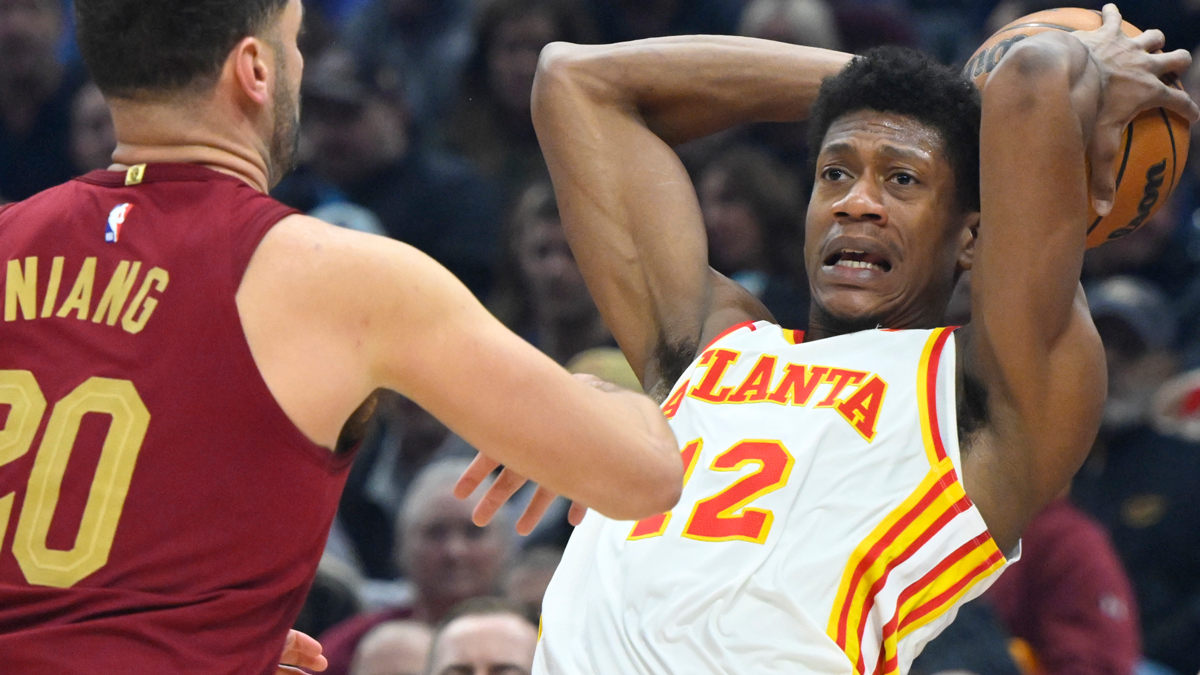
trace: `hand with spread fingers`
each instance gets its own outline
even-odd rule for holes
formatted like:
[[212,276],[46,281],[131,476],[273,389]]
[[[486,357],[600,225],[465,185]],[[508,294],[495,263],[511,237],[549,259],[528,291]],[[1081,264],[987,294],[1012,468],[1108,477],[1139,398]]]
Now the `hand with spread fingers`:
[[318,672],[325,670],[328,665],[326,658],[322,655],[322,648],[319,642],[306,634],[291,629],[288,634],[280,660],[281,664],[276,671],[276,675],[304,675],[300,668]]
[[[473,522],[479,526],[487,525],[503,507],[529,479],[506,466],[473,511]],[[455,496],[462,500],[469,497],[501,464],[480,453],[460,479],[455,489]],[[540,485],[516,525],[517,532],[523,536],[530,534],[545,515],[550,506],[558,495]],[[626,391],[619,386],[589,374],[573,374],[574,378],[604,392],[618,394]],[[575,501],[571,506],[568,516],[569,524],[578,526],[587,512],[587,507]]]
[[1095,31],[1073,33],[1088,49],[1101,91],[1100,102],[1090,140],[1088,155],[1092,169],[1090,189],[1095,209],[1101,215],[1107,215],[1111,209],[1115,193],[1115,178],[1112,168],[1121,144],[1121,136],[1125,128],[1136,115],[1146,109],[1161,107],[1180,115],[1193,124],[1200,119],[1200,110],[1183,89],[1167,84],[1176,82],[1191,64],[1191,54],[1185,50],[1157,54],[1165,45],[1165,37],[1161,30],[1152,29],[1130,39],[1122,30],[1122,18],[1115,4],[1106,4],[1102,11],[1103,25]]

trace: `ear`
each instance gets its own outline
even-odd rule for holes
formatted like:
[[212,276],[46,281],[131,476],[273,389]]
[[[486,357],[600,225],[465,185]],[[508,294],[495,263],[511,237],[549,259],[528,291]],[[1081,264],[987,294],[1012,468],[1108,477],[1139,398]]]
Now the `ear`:
[[236,45],[230,56],[235,89],[243,100],[264,107],[269,104],[274,87],[275,69],[277,65],[271,48],[259,38],[247,37]]
[[963,222],[959,237],[958,258],[958,267],[960,272],[972,269],[975,245],[977,239],[981,216],[980,212],[969,212],[963,216]]

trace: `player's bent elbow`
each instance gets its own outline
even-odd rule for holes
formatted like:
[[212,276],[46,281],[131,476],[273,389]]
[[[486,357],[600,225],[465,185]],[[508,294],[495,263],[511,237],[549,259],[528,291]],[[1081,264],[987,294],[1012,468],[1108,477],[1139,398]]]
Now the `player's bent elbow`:
[[1043,87],[1069,87],[1076,74],[1088,61],[1087,48],[1076,38],[1066,33],[1049,31],[1029,39],[1018,42],[1010,49],[990,76],[983,90],[984,102],[995,102],[997,92],[1017,90],[1024,93],[1026,97],[1007,95],[1003,99],[1014,102],[1023,98],[1033,101],[1038,99],[1039,89]]
[[683,483],[683,467],[673,436],[669,440],[654,438],[649,441],[645,454],[648,459],[638,463],[636,472],[628,476],[621,490],[614,493],[621,495],[604,514],[618,520],[637,520],[670,511],[680,499]]

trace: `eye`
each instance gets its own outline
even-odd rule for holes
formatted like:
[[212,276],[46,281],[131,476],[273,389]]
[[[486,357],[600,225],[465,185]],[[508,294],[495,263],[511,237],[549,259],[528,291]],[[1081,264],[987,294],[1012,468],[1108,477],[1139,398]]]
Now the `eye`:
[[825,180],[834,181],[840,180],[846,177],[846,173],[842,169],[836,168],[829,168],[824,170],[821,177]]
[[904,186],[914,185],[919,182],[915,177],[910,174],[902,172],[900,172],[893,175],[892,180],[898,184]]

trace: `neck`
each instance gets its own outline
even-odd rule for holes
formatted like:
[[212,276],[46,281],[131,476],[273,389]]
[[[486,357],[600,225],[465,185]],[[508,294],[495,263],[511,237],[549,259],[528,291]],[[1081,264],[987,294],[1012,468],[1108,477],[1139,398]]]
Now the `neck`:
[[588,349],[608,344],[609,334],[598,312],[592,312],[582,317],[558,318],[538,318],[538,335],[542,351],[561,364],[566,362],[579,353]]
[[811,304],[808,330],[804,333],[806,342],[878,328],[902,330],[907,329],[931,329],[943,325],[944,311],[936,313],[928,310],[893,317],[887,316],[837,317],[820,305],[814,299]]
[[267,159],[269,152],[260,134],[241,116],[224,114],[224,108],[216,101],[181,100],[177,102],[145,102],[116,99],[110,102],[119,143],[113,155],[113,170],[122,170],[133,165],[155,163],[185,163],[196,164],[236,177],[263,193],[269,192],[272,177]]

